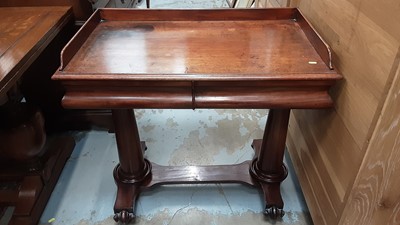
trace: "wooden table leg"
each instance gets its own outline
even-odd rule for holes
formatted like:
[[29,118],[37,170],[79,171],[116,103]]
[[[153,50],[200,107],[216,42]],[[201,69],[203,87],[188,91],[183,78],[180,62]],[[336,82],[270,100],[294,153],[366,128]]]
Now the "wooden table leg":
[[115,132],[119,158],[119,163],[114,170],[114,178],[118,189],[116,201],[114,207],[114,212],[115,214],[114,219],[116,222],[129,223],[135,218],[134,209],[136,200],[140,192],[140,187],[142,183],[151,178],[151,164],[143,158],[144,145],[141,144],[133,109],[114,109],[112,112],[115,128]]
[[253,147],[257,153],[250,169],[251,175],[259,182],[264,194],[264,198],[266,203],[265,214],[269,216],[273,219],[284,215],[283,206],[284,205],[280,191],[280,183],[286,178],[288,173],[283,161],[288,124],[290,112],[290,109],[271,109],[269,113],[267,122],[262,140],[254,140]]

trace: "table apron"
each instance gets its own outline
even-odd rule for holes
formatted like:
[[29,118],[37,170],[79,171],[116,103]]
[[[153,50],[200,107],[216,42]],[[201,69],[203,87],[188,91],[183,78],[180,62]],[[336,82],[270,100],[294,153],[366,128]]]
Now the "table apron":
[[294,109],[305,108],[309,109],[318,108],[327,108],[332,107],[332,100],[328,93],[327,89],[319,87],[309,88],[283,88],[251,87],[247,88],[241,87],[228,88],[208,87],[197,88],[196,91],[189,87],[175,87],[171,88],[165,87],[158,87],[148,88],[139,87],[128,90],[126,88],[107,90],[100,90],[93,88],[93,90],[83,89],[68,89],[62,101],[63,106],[67,108],[86,109],[101,109],[136,108],[161,108],[184,109],[207,108],[243,108],[254,109],[277,108],[289,108]]

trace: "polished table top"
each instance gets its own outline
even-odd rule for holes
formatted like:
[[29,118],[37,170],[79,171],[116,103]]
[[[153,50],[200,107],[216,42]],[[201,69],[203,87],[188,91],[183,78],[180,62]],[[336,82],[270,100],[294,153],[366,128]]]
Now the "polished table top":
[[71,19],[72,14],[69,7],[0,7],[0,96],[4,94],[13,86],[23,73],[38,56],[49,43],[68,20]]
[[[297,23],[288,20],[266,21],[156,21],[152,22],[136,21],[105,21],[99,24],[71,61],[64,70],[65,73],[83,72],[96,74],[101,73],[152,74],[257,74],[261,76],[267,74],[324,73],[335,73],[327,67],[314,49]],[[310,64],[311,60],[314,64]]]
[[330,49],[297,9],[256,9],[250,10],[226,9],[204,10],[164,10],[102,9],[97,11],[63,50],[61,55],[62,67],[52,78],[62,82],[67,90],[63,102],[64,106],[72,108],[199,108],[322,108],[331,106],[332,102],[327,92],[328,88],[342,77],[332,68]]

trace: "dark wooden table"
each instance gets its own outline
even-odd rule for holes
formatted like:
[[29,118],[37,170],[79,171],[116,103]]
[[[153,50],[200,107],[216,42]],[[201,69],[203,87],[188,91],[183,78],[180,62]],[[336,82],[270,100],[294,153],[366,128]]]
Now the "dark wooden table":
[[36,107],[19,102],[19,97],[14,99],[9,90],[19,89],[19,82],[27,70],[67,24],[73,20],[71,7],[0,7],[0,208],[12,206],[14,210],[9,225],[32,225],[37,224],[67,159],[74,148],[75,143],[73,137],[63,137],[59,136],[49,138],[46,134],[44,128],[44,120],[40,110]]
[[15,84],[26,70],[41,53],[59,32],[72,18],[72,10],[68,7],[0,7],[0,91],[0,95],[5,95],[8,90]]
[[[61,55],[62,65],[52,78],[62,82],[66,89],[63,105],[69,108],[100,109],[112,109],[120,162],[114,171],[114,177],[119,190],[114,208],[116,220],[127,224],[134,218],[135,201],[142,189],[161,184],[220,182],[224,183],[239,182],[259,187],[263,190],[266,206],[265,213],[273,218],[283,215],[283,203],[280,192],[280,184],[286,177],[288,172],[283,162],[286,136],[290,110],[299,108],[314,109],[332,107],[332,102],[327,89],[342,77],[332,68],[330,49],[297,9],[213,10],[119,10],[112,9],[97,11],[64,49]],[[256,152],[255,159],[237,165],[211,166],[159,166],[143,158],[145,144],[140,141],[133,108],[270,108],[263,140],[254,140],[253,147]]]
[[72,7],[73,14],[76,21],[80,23],[88,19],[93,12],[92,6],[90,2],[91,1],[85,0],[1,0],[0,3],[0,7],[58,7],[56,6]]

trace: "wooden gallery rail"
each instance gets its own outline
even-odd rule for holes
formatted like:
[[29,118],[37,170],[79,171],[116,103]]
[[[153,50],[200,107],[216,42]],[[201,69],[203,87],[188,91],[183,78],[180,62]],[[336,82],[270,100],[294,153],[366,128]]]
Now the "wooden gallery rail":
[[[62,82],[66,89],[62,104],[68,108],[93,109],[112,109],[120,164],[114,169],[114,177],[119,190],[114,208],[116,222],[129,223],[135,216],[134,211],[135,201],[142,189],[162,184],[220,182],[225,183],[238,182],[258,187],[263,190],[266,205],[265,213],[273,218],[283,215],[283,203],[280,192],[280,184],[287,175],[287,170],[282,161],[283,157],[290,110],[299,108],[308,109],[328,108],[333,105],[327,90],[342,77],[332,68],[330,49],[296,8],[280,9],[252,9],[236,10],[228,9],[206,10],[169,10],[101,9],[96,11],[64,49],[61,54],[62,65],[52,78]],[[253,147],[256,152],[255,159],[236,165],[214,166],[159,166],[143,158],[144,145],[140,140],[134,114],[132,108],[245,108],[270,109],[263,140],[254,140]]]

